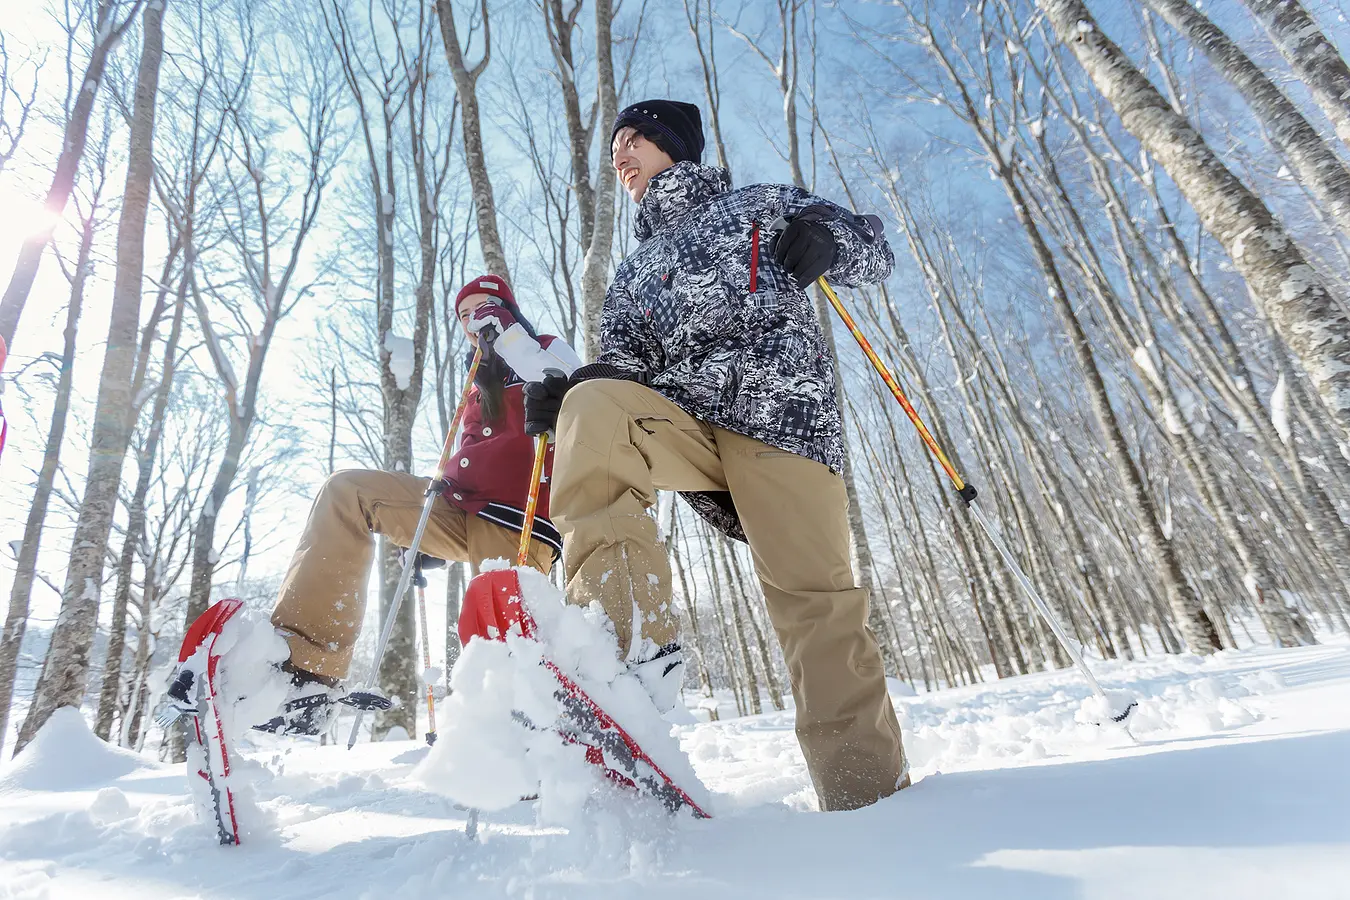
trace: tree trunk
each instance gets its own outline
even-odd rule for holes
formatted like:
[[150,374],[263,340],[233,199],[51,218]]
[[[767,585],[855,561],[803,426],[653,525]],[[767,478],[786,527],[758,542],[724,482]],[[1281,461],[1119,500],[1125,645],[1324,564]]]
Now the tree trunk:
[[[44,205],[46,212],[52,215],[53,224],[30,236],[20,250],[10,282],[0,302],[0,340],[12,347],[19,320],[36,277],[41,259],[58,219],[64,211],[74,186],[87,139],[89,119],[104,73],[109,56],[144,0],[137,0],[127,17],[119,24],[114,21],[122,0],[100,0],[94,23],[95,38],[90,58],[79,83],[81,87],[64,129],[62,147]],[[160,21],[162,10],[155,10],[156,23]],[[147,10],[147,22],[151,11]]]
[[446,687],[449,687],[451,675],[462,651],[457,629],[462,598],[465,589],[464,566],[460,563],[450,562],[447,567],[445,666]]
[[150,3],[143,15],[143,46],[138,73],[131,128],[127,175],[118,234],[117,265],[109,330],[99,388],[87,480],[74,535],[59,617],[32,703],[20,734],[16,750],[26,745],[59,706],[80,706],[86,687],[90,653],[97,624],[99,601],[106,552],[131,428],[132,378],[141,303],[145,231],[153,164],[152,148],[159,73],[163,50],[163,3]]
[[727,557],[726,539],[718,534],[712,536],[721,565],[727,595],[731,607],[737,643],[746,670],[751,713],[758,715],[762,712],[762,701],[759,682],[746,633],[742,608],[749,602],[742,585],[734,579]]
[[486,0],[481,0],[482,19],[485,48],[482,59],[471,69],[467,68],[459,42],[451,0],[435,0],[435,7],[448,63],[456,86],[461,107],[462,132],[465,155],[465,166],[468,171],[476,214],[476,220],[482,255],[488,271],[511,283],[510,274],[498,228],[493,190],[485,159],[476,86],[478,79],[489,63],[491,51],[491,30]]
[[90,263],[90,252],[94,236],[93,210],[85,222],[73,278],[64,336],[64,346],[48,437],[33,499],[31,504],[19,553],[3,635],[0,639],[0,750],[3,748],[13,696],[18,658],[26,628],[32,589],[36,574],[37,560],[46,513],[54,487],[72,390],[77,330]]
[[732,624],[725,612],[722,600],[723,594],[712,543],[714,539],[710,535],[710,529],[701,522],[699,528],[705,555],[706,572],[710,575],[713,605],[721,640],[726,671],[737,707],[738,716],[748,715],[749,706],[741,681],[739,660],[736,655],[730,633]]
[[[713,19],[712,0],[683,0],[687,24],[693,37],[703,76],[708,123],[713,135],[717,154],[717,164],[732,174],[720,124],[720,86],[715,54],[715,38],[712,26]],[[702,7],[705,2],[707,7],[706,18],[708,25],[708,43],[705,49],[702,38],[702,26],[705,16]]]
[[1163,532],[1153,498],[1148,492],[1138,467],[1130,453],[1085,332],[1072,306],[1049,249],[1042,240],[1039,230],[1031,220],[1026,201],[1008,173],[1007,185],[1012,202],[1030,237],[1036,256],[1047,279],[1055,306],[1066,329],[1080,369],[1087,381],[1087,392],[1107,445],[1108,457],[1127,486],[1134,510],[1142,525],[1141,540],[1160,580],[1165,587],[1173,613],[1190,649],[1202,655],[1222,648],[1212,623],[1182,572],[1175,548]]
[[199,515],[193,531],[193,550],[188,603],[186,609],[185,627],[189,625],[209,607],[215,569],[220,558],[214,547],[215,530],[219,515],[228,497],[239,468],[240,461],[251,425],[251,416],[247,422],[231,414],[226,447],[204,506]]
[[[97,736],[108,741],[120,693],[123,654],[125,645],[127,610],[131,592],[134,561],[138,546],[143,538],[146,521],[146,501],[155,471],[155,462],[175,375],[175,362],[186,300],[186,276],[180,286],[170,334],[166,343],[159,384],[156,391],[148,432],[138,457],[138,478],[135,490],[128,507],[128,521],[119,563],[107,652],[94,730]],[[142,629],[148,626],[148,622],[142,622]]]
[[[691,588],[680,549],[680,531],[678,517],[678,502],[671,498],[669,523],[667,529],[667,544],[680,584],[697,658],[700,688],[709,699],[713,696],[710,676],[707,665],[707,656],[694,593]],[[712,719],[717,720],[715,706],[711,711]]]
[[594,223],[590,242],[586,246],[581,280],[583,304],[582,332],[584,358],[595,359],[600,351],[600,316],[606,294],[613,243],[617,179],[613,167],[609,165],[608,130],[618,113],[618,105],[613,64],[612,22],[614,17],[612,0],[595,0],[596,30],[596,55],[598,98],[598,122],[602,139],[606,142],[596,176],[594,200]]
[[[1127,486],[1132,509],[1140,523],[1142,541],[1156,580],[1164,585],[1172,610],[1192,651],[1203,654],[1221,649],[1219,638],[1200,601],[1184,577],[1176,551],[1164,533],[1154,503],[1129,448],[1086,333],[1072,303],[1052,251],[1033,216],[1029,202],[1019,184],[1014,169],[980,115],[978,106],[930,29],[930,51],[958,89],[964,117],[972,127],[986,153],[995,176],[1003,184],[1017,220],[1028,237],[1036,264],[1045,280],[1051,300],[1064,327],[1078,366],[1087,383],[1086,392],[1106,445],[1108,459]],[[1071,0],[1037,0],[1058,29],[1066,1],[1079,9],[1088,22],[1086,9]]]
[[1295,73],[1307,86],[1319,106],[1331,121],[1340,140],[1350,146],[1350,69],[1334,45],[1319,28],[1312,16],[1298,0],[1243,0],[1252,13],[1262,22],[1274,43]]
[[[1187,0],[1145,0],[1147,5],[1203,52],[1216,70],[1238,90],[1299,178],[1309,189],[1343,234],[1350,235],[1350,172],[1293,103],[1267,75],[1220,29]],[[1346,88],[1350,88],[1350,78],[1346,78]]]
[[[1317,273],[1267,206],[1226,167],[1187,120],[1172,110],[1164,98],[1099,27],[1081,0],[1037,0],[1061,41],[1070,48],[1094,84],[1117,111],[1125,128],[1158,160],[1196,212],[1204,226],[1223,245],[1262,308],[1310,376],[1344,439],[1350,436],[1350,323]],[[1293,0],[1280,0],[1287,7]]]
[[[776,711],[784,710],[783,694],[777,672],[773,664],[771,654],[760,624],[753,608],[747,603],[746,614],[751,626],[772,703]],[[736,547],[732,545],[726,549],[741,595],[748,598],[750,594],[736,551]]]

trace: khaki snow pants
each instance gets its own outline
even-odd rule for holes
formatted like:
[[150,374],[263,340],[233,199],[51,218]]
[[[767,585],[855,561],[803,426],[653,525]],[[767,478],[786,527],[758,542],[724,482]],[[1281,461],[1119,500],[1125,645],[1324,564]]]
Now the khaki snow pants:
[[[330,475],[317,496],[281,588],[271,622],[289,641],[292,665],[319,675],[342,678],[347,675],[365,612],[365,593],[375,549],[372,534],[381,534],[402,548],[410,545],[424,502],[429,479],[378,470],[343,470]],[[516,559],[520,534],[470,514],[438,496],[433,508],[419,551],[448,561],[469,562],[475,575],[482,560],[498,558]],[[538,541],[532,541],[529,564],[545,573],[551,568],[554,549]]]
[[899,728],[885,685],[879,648],[867,625],[868,597],[855,583],[851,565],[846,492],[841,478],[819,463],[697,420],[655,390],[619,379],[582,382],[567,393],[559,415],[551,496],[551,516],[563,535],[568,601],[583,605],[599,600],[615,626],[620,646],[633,658],[678,637],[679,620],[672,601],[670,564],[648,509],[656,503],[656,490],[730,491],[748,539],[770,618],[784,652],[796,705],[796,732],[821,804],[824,810],[858,809],[894,792],[906,769]]

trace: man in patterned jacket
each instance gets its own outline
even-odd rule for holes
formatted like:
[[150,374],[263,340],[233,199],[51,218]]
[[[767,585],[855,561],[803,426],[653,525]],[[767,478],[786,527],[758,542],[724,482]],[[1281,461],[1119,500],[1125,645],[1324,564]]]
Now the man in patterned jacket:
[[693,507],[729,535],[749,543],[770,616],[786,658],[796,704],[796,731],[823,810],[865,807],[908,783],[899,729],[886,689],[878,646],[867,626],[868,597],[856,584],[851,565],[846,492],[842,481],[843,437],[829,354],[807,288],[820,274],[845,287],[881,282],[894,264],[878,218],[861,217],[792,186],[760,184],[731,191],[726,170],[699,164],[704,142],[699,111],[692,104],[652,99],[622,110],[612,128],[612,163],[636,210],[637,249],[620,264],[603,306],[599,359],[566,379],[556,375],[525,386],[526,430],[538,434],[556,426],[557,445],[551,490],[555,523],[563,534],[568,600],[582,605],[598,599],[612,621],[626,659],[663,710],[674,705],[684,670],[667,555],[649,511],[660,489],[680,491]]

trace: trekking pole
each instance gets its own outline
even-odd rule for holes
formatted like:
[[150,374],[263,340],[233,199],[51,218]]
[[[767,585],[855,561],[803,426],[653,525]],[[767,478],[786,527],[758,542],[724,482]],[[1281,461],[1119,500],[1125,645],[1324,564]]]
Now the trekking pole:
[[536,437],[536,447],[520,542],[516,562],[517,567],[528,564],[529,549],[541,486],[548,444],[548,434],[541,434]]
[[872,347],[825,278],[821,275],[817,283],[876,371],[881,377],[918,431],[921,438],[948,476],[965,506],[999,553],[1032,605],[1045,621],[1060,644],[1087,681],[1094,694],[1102,700],[1113,722],[1123,723],[1137,703],[1132,700],[1117,714],[1081,655],[1078,643],[1070,639],[1048,605],[1036,590],[1020,564],[978,504],[976,488],[964,480],[933,437],[888,368]]
[[428,678],[431,668],[425,594],[425,589],[428,583],[423,570],[425,557],[419,553],[416,557],[413,580],[417,593],[417,605],[422,647],[423,669],[423,677],[426,689],[426,702],[428,718],[428,730],[424,737],[429,746],[434,745],[437,735],[434,687]]
[[[455,436],[466,408],[483,353],[481,346],[476,350],[467,375],[465,385],[445,440],[435,472],[426,490],[426,499],[405,559],[399,583],[394,595],[375,649],[374,661],[366,682],[365,691],[373,691],[378,677],[381,661],[391,636],[404,595],[409,589],[420,544],[425,532],[436,498],[445,486],[444,478],[445,470],[453,453]],[[347,745],[350,750],[357,741],[365,710],[358,708]]]

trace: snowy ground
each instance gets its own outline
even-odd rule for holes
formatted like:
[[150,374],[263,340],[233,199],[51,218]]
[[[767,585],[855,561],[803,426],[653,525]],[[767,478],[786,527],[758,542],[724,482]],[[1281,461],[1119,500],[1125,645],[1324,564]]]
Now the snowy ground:
[[0,898],[360,898],[477,897],[922,898],[1350,898],[1350,647],[1342,643],[1291,651],[1255,650],[1100,666],[1107,689],[1129,689],[1142,703],[1132,723],[1138,745],[1117,730],[1074,721],[1086,691],[1071,673],[1045,674],[896,700],[918,783],[866,811],[816,814],[788,713],[681,727],[680,738],[700,775],[716,795],[712,822],[596,811],[589,826],[571,832],[538,826],[529,803],[486,818],[477,842],[464,837],[465,812],[417,787],[411,775],[426,749],[409,742],[360,746],[355,750],[280,742],[259,756],[275,774],[258,789],[274,830],[235,848],[220,848],[194,818],[182,771],[101,744],[70,714],[56,718],[43,738],[0,771]]

